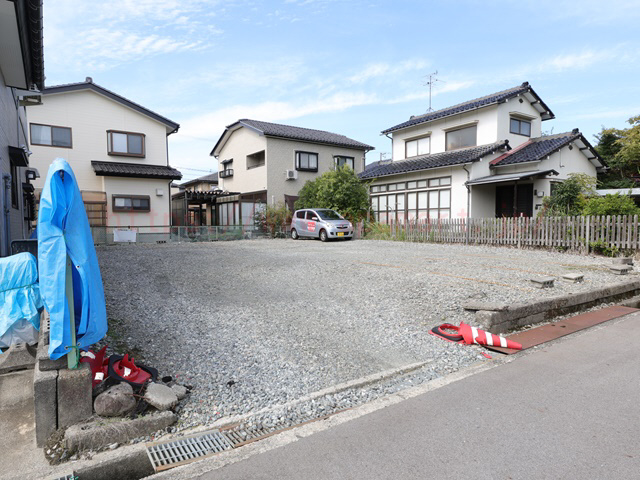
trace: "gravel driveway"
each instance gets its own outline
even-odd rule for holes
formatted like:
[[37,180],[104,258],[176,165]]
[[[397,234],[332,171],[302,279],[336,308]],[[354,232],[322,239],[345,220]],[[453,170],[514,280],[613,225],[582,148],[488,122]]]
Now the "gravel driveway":
[[[221,417],[255,412],[266,407],[277,407],[324,388],[416,362],[431,361],[425,368],[362,388],[356,388],[263,415],[259,422],[292,424],[304,417],[355,405],[417,383],[424,382],[479,361],[486,361],[477,347],[461,346],[440,340],[426,333],[432,326],[445,322],[474,321],[460,306],[470,298],[506,302],[518,302],[588,289],[621,281],[607,271],[610,259],[531,250],[375,241],[332,242],[280,240],[245,240],[232,242],[98,247],[110,321],[110,336],[121,338],[127,346],[140,351],[146,363],[195,387],[181,407],[180,429],[209,423]],[[584,284],[557,283],[556,288],[541,290],[530,287],[529,277],[556,274],[579,271],[585,273]]]

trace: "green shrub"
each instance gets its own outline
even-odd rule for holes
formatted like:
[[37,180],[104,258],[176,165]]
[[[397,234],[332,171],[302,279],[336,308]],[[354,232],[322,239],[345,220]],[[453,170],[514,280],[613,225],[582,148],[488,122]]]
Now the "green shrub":
[[583,211],[583,215],[633,215],[640,214],[640,209],[635,204],[632,198],[628,195],[621,195],[617,193],[614,195],[608,194],[604,196],[592,197],[586,199]]
[[595,242],[590,242],[590,246],[593,252],[599,254],[609,257],[614,257],[618,255],[620,251],[618,247],[613,246],[611,247],[601,241]]
[[254,216],[254,224],[262,231],[268,233],[274,238],[275,238],[281,235],[282,230],[286,231],[291,222],[291,211],[281,202],[275,205],[265,205],[265,207],[257,211]]

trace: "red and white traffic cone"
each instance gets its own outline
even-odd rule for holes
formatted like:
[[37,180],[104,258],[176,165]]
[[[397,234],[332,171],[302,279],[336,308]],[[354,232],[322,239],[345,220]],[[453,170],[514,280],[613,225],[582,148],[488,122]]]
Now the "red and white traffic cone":
[[522,350],[522,345],[516,342],[509,340],[504,337],[492,334],[491,333],[463,323],[460,323],[459,332],[463,337],[464,342],[467,344],[471,344],[475,343],[484,346],[493,346],[518,350]]

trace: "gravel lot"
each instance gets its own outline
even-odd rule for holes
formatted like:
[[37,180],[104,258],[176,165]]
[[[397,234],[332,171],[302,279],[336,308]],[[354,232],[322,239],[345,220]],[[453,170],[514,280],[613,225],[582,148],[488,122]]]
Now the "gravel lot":
[[[232,242],[152,245],[126,245],[98,248],[110,322],[110,339],[140,352],[145,362],[195,388],[180,407],[180,429],[212,422],[224,416],[253,413],[271,406],[269,413],[260,413],[252,420],[260,426],[293,424],[308,416],[330,413],[437,377],[479,361],[486,361],[478,347],[456,345],[428,335],[428,329],[441,323],[473,322],[473,315],[460,308],[469,298],[510,303],[580,291],[621,281],[606,270],[611,259],[532,250],[372,241],[323,243],[310,240],[245,240]],[[431,362],[420,370],[361,388],[354,388],[292,406],[282,405],[319,390],[386,370],[426,361]],[[541,290],[530,287],[529,278],[542,275],[558,276],[570,272],[584,272],[586,281],[580,285],[556,281],[556,288]]]

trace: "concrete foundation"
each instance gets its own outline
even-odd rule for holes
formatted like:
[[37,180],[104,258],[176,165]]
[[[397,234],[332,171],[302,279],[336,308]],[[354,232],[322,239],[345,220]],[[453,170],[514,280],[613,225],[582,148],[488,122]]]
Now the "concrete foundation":
[[511,304],[508,309],[503,311],[493,311],[481,310],[476,312],[476,320],[483,329],[496,333],[503,333],[527,325],[545,322],[558,316],[581,311],[602,303],[617,302],[640,294],[640,280],[630,280],[607,287],[600,288],[585,292],[555,297],[527,304]]
[[8,373],[14,371],[35,368],[36,346],[31,347],[26,344],[14,344],[6,351],[0,355],[0,374]]
[[83,421],[92,416],[93,411],[92,398],[92,380],[91,369],[87,363],[81,363],[78,369],[71,370],[67,369],[58,370],[57,392],[58,428],[64,428]]
[[38,447],[42,447],[50,435],[58,429],[57,412],[57,385],[58,371],[42,371],[37,364],[34,370],[33,385],[34,404],[36,433],[36,443]]

